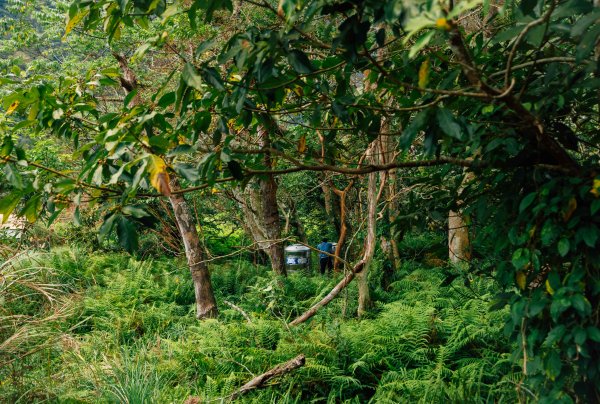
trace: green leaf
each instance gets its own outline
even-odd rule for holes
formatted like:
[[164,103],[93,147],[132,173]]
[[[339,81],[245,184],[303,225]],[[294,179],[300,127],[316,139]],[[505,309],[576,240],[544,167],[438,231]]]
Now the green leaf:
[[192,64],[188,62],[184,67],[182,74],[182,78],[185,83],[189,86],[198,90],[202,90],[202,80],[196,69]]
[[452,113],[448,110],[444,108],[437,108],[436,115],[437,121],[440,127],[445,134],[458,140],[462,140],[463,136],[461,127],[456,121]]
[[437,32],[432,30],[420,37],[410,49],[409,54],[409,58],[411,59],[415,57],[419,52],[422,49],[427,45],[435,34]]
[[570,244],[569,240],[565,238],[561,238],[558,243],[558,251],[561,256],[564,257],[568,254],[570,248]]
[[417,135],[419,131],[423,130],[428,123],[430,114],[430,110],[423,110],[417,114],[403,132],[400,138],[400,148],[407,149],[411,145]]
[[600,199],[595,199],[597,200],[592,201],[590,210],[592,215],[595,215],[598,210],[600,210]]
[[81,226],[82,224],[80,211],[79,206],[77,206],[73,213],[73,222],[75,226]]
[[551,329],[551,330],[548,334],[543,344],[545,346],[550,347],[561,340],[566,331],[566,327],[565,326],[561,324]]
[[587,29],[591,25],[595,22],[600,18],[600,9],[595,9],[595,10],[581,18],[575,21],[571,29],[571,37],[578,37],[582,35]]
[[512,262],[513,266],[517,269],[521,269],[525,267],[530,261],[530,252],[528,249],[522,248],[518,248],[513,254],[512,258]]
[[92,181],[93,184],[99,185],[102,183],[103,177],[103,167],[102,165],[98,165],[95,170],[93,174]]
[[9,156],[12,152],[14,145],[13,141],[11,136],[5,136],[1,147],[0,148],[0,157],[5,157]]
[[131,253],[138,249],[138,241],[137,232],[134,224],[129,220],[123,216],[120,216],[117,225],[117,235],[120,243],[122,247],[126,250]]
[[598,343],[600,343],[600,331],[597,327],[593,326],[589,326],[586,330],[588,338]]
[[123,104],[123,105],[126,109],[137,94],[139,90],[135,89],[131,91],[130,91],[124,99]]
[[288,55],[288,60],[290,64],[298,74],[308,74],[314,71],[314,69],[310,61],[306,55],[302,52],[298,50],[291,50]]
[[537,193],[536,192],[532,192],[523,198],[519,206],[519,213],[521,213],[527,209],[535,199],[537,195]]
[[115,220],[117,219],[118,215],[114,214],[115,213],[110,213],[104,217],[104,220],[98,231],[98,237],[100,241],[104,240],[110,233],[113,229]]
[[220,160],[225,163],[227,163],[231,161],[231,157],[227,152],[223,150],[220,154]]
[[162,108],[165,108],[170,105],[174,103],[176,99],[176,95],[175,92],[168,92],[161,97],[158,102],[157,105]]
[[236,160],[232,160],[227,163],[227,166],[231,173],[234,178],[238,180],[243,180],[244,176],[242,168],[240,164]]
[[197,182],[200,178],[199,171],[197,167],[187,164],[177,163],[179,164],[175,164],[174,169],[176,172],[187,180],[193,183]]
[[597,39],[600,34],[600,24],[597,24],[591,29],[583,35],[577,47],[575,55],[576,57],[576,62],[578,63],[589,56],[593,50]]
[[537,0],[524,0],[520,2],[519,7],[523,14],[526,15],[532,13],[534,9],[538,2]]
[[210,67],[204,67],[202,71],[204,79],[216,89],[219,91],[224,91],[225,89],[221,78],[219,74],[214,68]]
[[21,215],[24,215],[30,223],[34,223],[37,219],[39,215],[42,205],[41,199],[41,195],[36,195],[29,199],[26,203],[22,211],[21,210]]
[[548,246],[554,241],[557,236],[559,231],[557,227],[554,223],[552,219],[548,219],[544,224],[540,232],[542,244],[544,246]]
[[565,298],[557,298],[559,299],[554,299],[551,305],[550,309],[550,313],[552,318],[555,322],[558,321],[559,316],[567,309],[572,306],[571,305],[571,301]]
[[583,240],[588,247],[593,248],[595,245],[598,238],[598,230],[596,226],[592,225],[586,225],[578,230],[578,234]]
[[578,294],[576,295],[575,295],[571,298],[572,306],[578,311],[581,316],[588,316],[591,312],[591,305],[589,302],[583,295]]
[[201,56],[201,54],[210,49],[215,45],[217,44],[217,39],[215,36],[214,38],[201,42],[197,48],[196,47],[195,53],[194,53],[197,58]]
[[545,369],[547,374],[549,378],[553,380],[560,375],[562,364],[559,353],[553,350],[546,356],[545,365]]
[[545,299],[537,299],[533,298],[530,302],[528,310],[530,318],[531,317],[533,317],[539,314],[544,309],[545,309],[548,303],[549,302]]
[[579,345],[583,345],[585,342],[587,338],[587,334],[585,330],[580,327],[576,327],[573,333],[575,343]]
[[126,215],[135,217],[136,218],[140,218],[150,216],[145,210],[139,207],[132,205],[127,205],[122,208],[122,213]]
[[7,180],[9,184],[13,187],[17,189],[25,189],[25,184],[22,177],[20,173],[12,163],[8,163],[4,168],[4,172]]
[[2,216],[2,224],[6,223],[10,215],[21,200],[22,194],[19,192],[14,192],[7,195],[0,199],[0,213]]

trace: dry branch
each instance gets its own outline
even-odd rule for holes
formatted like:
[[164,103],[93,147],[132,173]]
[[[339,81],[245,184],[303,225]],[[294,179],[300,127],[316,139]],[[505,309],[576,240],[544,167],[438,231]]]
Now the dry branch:
[[238,306],[226,300],[223,301],[223,302],[230,307],[238,312],[245,318],[248,323],[252,323],[252,321],[248,314],[241,308]]
[[306,321],[316,314],[317,311],[322,307],[326,305],[334,299],[354,278],[364,267],[365,263],[364,259],[362,259],[353,267],[352,271],[345,276],[325,297],[301,315],[291,322],[290,321],[289,326],[295,326],[302,323]]
[[241,387],[229,396],[228,398],[233,401],[240,396],[247,393],[252,390],[262,386],[272,378],[280,376],[296,369],[304,365],[305,363],[305,354],[301,354],[296,357],[286,362],[276,366],[264,373],[257,376]]

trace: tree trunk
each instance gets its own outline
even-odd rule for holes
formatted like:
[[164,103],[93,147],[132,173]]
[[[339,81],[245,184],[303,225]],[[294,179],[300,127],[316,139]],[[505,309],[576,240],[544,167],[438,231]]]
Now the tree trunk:
[[[469,226],[461,208],[464,203],[460,200],[457,201],[458,211],[449,211],[448,226],[448,236],[449,258],[453,264],[465,263],[470,261],[471,257],[471,246],[469,232]],[[463,179],[458,191],[459,198],[464,188],[463,185],[474,178],[474,173],[468,172]]]
[[[359,297],[358,295],[358,317],[363,316],[372,305],[368,280],[369,269],[374,255],[376,239],[376,222],[377,200],[378,195],[377,190],[377,173],[369,173],[368,177],[367,202],[367,234],[364,245],[365,251],[363,256],[364,268],[357,276]],[[375,156],[380,151],[376,141],[369,146],[370,157],[368,161],[375,162]]]
[[327,216],[327,220],[333,225],[337,235],[339,235],[342,229],[341,217],[340,202],[333,190],[333,186],[331,183],[331,181],[325,172],[320,178],[321,183],[321,187],[323,194],[325,211]]
[[[390,245],[388,252],[388,258],[396,271],[400,268],[401,262],[398,244],[397,233],[394,229],[394,224],[398,216],[397,185],[397,179],[396,170],[391,170],[388,172],[380,174],[381,184],[384,188],[386,203],[387,219],[389,224],[385,233],[385,238],[389,241]],[[388,118],[384,117],[381,124],[381,130],[382,134],[378,137],[380,152],[376,155],[378,164],[386,164],[390,163],[395,159],[396,147],[395,142],[393,137],[384,135],[390,131],[390,123]],[[387,187],[383,184],[385,180]]]
[[[269,241],[267,252],[271,261],[272,268],[277,274],[286,276],[283,245],[280,240],[281,236],[281,227],[277,201],[277,183],[273,174],[269,174],[264,178],[259,179],[259,183],[262,200],[262,211],[266,236]],[[263,149],[270,149],[270,141],[269,134],[266,127],[258,125],[258,135],[260,144]],[[264,152],[264,164],[267,169],[273,166],[270,152]]]
[[[191,273],[195,291],[196,307],[196,317],[200,319],[212,317],[216,317],[218,311],[213,291],[209,272],[206,263],[203,259],[203,251],[197,231],[195,221],[187,204],[183,195],[171,193],[179,189],[179,184],[176,178],[170,180],[170,190],[169,199],[177,225],[183,241],[187,260]],[[122,88],[128,93],[138,89],[138,84],[137,77],[134,71],[129,67],[127,59],[122,55],[115,52],[113,55],[119,63],[123,74],[120,80]],[[139,105],[142,101],[138,93],[133,98],[130,104],[132,106]]]
[[469,237],[468,226],[461,212],[449,211],[448,228],[448,235],[449,257],[451,262],[455,264],[470,261],[471,256],[470,249],[470,241]]
[[[278,207],[277,194],[278,187],[274,175],[270,174],[254,180],[243,191],[234,189],[233,194],[242,208],[245,218],[243,226],[261,250],[267,254],[271,262],[272,269],[279,275],[286,276],[283,244],[281,240],[281,220]],[[264,125],[258,125],[258,139],[260,146],[264,149],[270,149],[269,135]],[[267,169],[272,168],[272,158],[269,152],[265,150],[263,163]]]
[[[203,258],[203,252],[193,217],[183,195],[179,194],[171,194],[169,198],[179,230],[182,236],[187,260],[190,270],[194,286],[196,305],[196,317],[199,319],[216,317],[218,313],[216,302],[213,292],[209,271],[206,263]],[[176,180],[171,180],[171,187],[172,191],[179,189]]]
[[342,190],[337,189],[332,184],[331,188],[335,194],[339,199],[339,204],[340,220],[339,218],[340,228],[336,248],[334,262],[333,266],[335,271],[337,270],[341,261],[341,255],[346,239],[347,234],[350,232],[350,226],[349,222],[347,218],[347,211],[346,200],[348,191],[351,189],[354,183],[354,179],[352,179],[348,185]]

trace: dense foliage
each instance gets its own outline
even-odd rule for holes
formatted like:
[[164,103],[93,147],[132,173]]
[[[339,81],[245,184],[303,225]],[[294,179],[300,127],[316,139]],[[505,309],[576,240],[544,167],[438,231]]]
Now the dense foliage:
[[[48,290],[49,296],[36,292],[29,304],[10,296],[33,292],[16,283],[8,292],[1,319],[3,337],[12,331],[7,315],[26,315],[41,321],[28,323],[14,339],[4,342],[1,352],[0,395],[11,402],[52,401],[164,402],[183,401],[191,395],[207,400],[225,397],[249,378],[301,352],[308,356],[305,368],[247,397],[247,402],[300,402],[309,400],[395,402],[406,399],[413,401],[515,401],[519,394],[525,399],[529,393],[514,389],[521,378],[510,357],[510,345],[502,330],[507,311],[489,313],[488,307],[495,288],[492,281],[477,279],[466,287],[460,280],[443,286],[444,272],[415,262],[396,274],[388,290],[378,289],[377,308],[370,319],[358,321],[343,314],[351,312],[356,289],[349,290],[348,295],[320,314],[314,327],[288,329],[285,318],[309,305],[312,299],[330,288],[331,279],[291,274],[283,291],[273,287],[275,280],[265,268],[254,268],[243,262],[214,268],[214,282],[220,298],[240,305],[252,319],[250,324],[234,309],[223,310],[220,321],[197,322],[190,314],[194,294],[181,262],[166,260],[140,262],[121,254],[89,254],[83,249],[61,249],[54,252],[24,256],[2,270],[8,276],[28,276],[27,281],[63,285],[60,290]],[[416,248],[431,248],[421,240],[409,240]],[[19,360],[28,349],[37,351]]]
[[[160,200],[186,194],[201,206],[200,225],[211,223],[213,239],[248,223],[250,214],[239,218],[240,192],[250,192],[271,181],[271,197],[288,192],[288,220],[298,208],[313,243],[319,234],[340,232],[345,220],[355,223],[345,259],[358,261],[352,275],[371,259],[376,230],[380,244],[399,242],[405,233],[447,224],[447,211],[459,211],[472,236],[472,259],[445,279],[475,279],[471,292],[494,296],[493,310],[509,306],[510,316],[484,311],[477,298],[465,305],[467,325],[451,309],[461,298],[432,271],[423,280],[432,300],[417,301],[406,282],[419,283],[424,272],[381,261],[370,267],[369,284],[374,300],[386,305],[372,319],[341,326],[328,306],[307,326],[286,330],[272,318],[261,325],[286,342],[284,353],[299,353],[295,341],[308,339],[306,355],[320,331],[335,355],[352,354],[352,358],[331,357],[319,377],[311,375],[311,360],[301,376],[318,380],[308,389],[323,398],[391,400],[407,397],[445,399],[537,399],[551,401],[598,400],[600,380],[599,275],[600,182],[598,161],[600,9],[589,0],[466,1],[314,1],[142,0],[61,1],[44,1],[37,13],[16,18],[17,12],[31,9],[31,2],[8,1],[2,15],[4,35],[1,85],[0,210],[6,221],[11,213],[50,225],[67,210],[77,224],[84,224],[86,207],[104,243],[116,234],[122,248],[139,252],[139,232],[146,227],[173,235],[173,246],[186,235],[164,212]],[[242,305],[253,311],[271,299],[264,311],[285,321],[299,314],[326,293],[311,280],[291,277],[247,293],[241,278],[231,280]],[[324,198],[308,196],[308,204],[294,200],[310,186],[350,191],[346,216],[329,223],[310,214]],[[244,345],[253,327],[209,322],[193,326]],[[199,386],[210,398],[226,394],[239,380],[230,367],[231,379],[219,378],[210,391],[204,378]],[[500,327],[510,337],[513,359],[522,372],[512,373],[499,342]],[[124,350],[119,360],[146,375],[150,362]],[[372,277],[379,272],[394,293],[380,296]],[[248,245],[239,233],[218,255]],[[287,398],[302,400],[308,396],[290,381]],[[152,373],[141,385],[157,388],[158,373]],[[214,270],[216,295],[228,290]],[[234,360],[248,366],[256,357],[246,353]],[[398,339],[391,343],[380,333],[395,329]],[[414,323],[405,323],[419,304],[423,304]],[[63,12],[67,14],[66,27],[56,30]],[[212,342],[201,340],[198,349],[210,349]],[[47,49],[38,56],[31,50],[43,45]],[[487,331],[460,334],[470,327]],[[142,287],[142,279],[136,279],[131,289]],[[303,172],[302,182],[288,175]],[[130,323],[122,333],[136,333]],[[448,322],[437,324],[438,313]]]

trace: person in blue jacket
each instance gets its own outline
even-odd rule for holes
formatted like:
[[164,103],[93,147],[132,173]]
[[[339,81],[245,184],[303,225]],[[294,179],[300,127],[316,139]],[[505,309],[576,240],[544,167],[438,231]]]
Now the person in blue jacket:
[[320,274],[325,274],[325,270],[327,269],[331,270],[333,267],[333,263],[332,258],[329,254],[333,254],[333,247],[332,243],[328,242],[328,238],[323,238],[321,243],[316,246],[319,251]]

